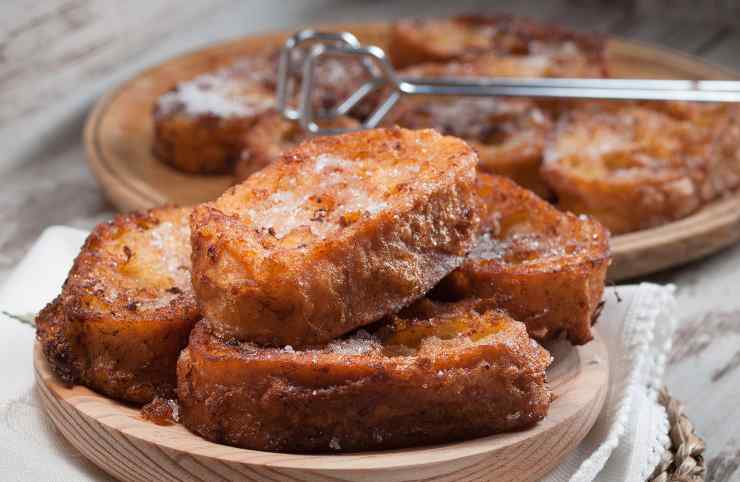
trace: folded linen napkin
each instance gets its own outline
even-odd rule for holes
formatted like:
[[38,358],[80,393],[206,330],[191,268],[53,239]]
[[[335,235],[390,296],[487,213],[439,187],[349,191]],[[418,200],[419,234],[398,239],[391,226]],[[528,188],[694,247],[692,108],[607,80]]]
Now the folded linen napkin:
[[[549,481],[640,481],[649,476],[668,444],[668,423],[665,410],[655,401],[675,324],[675,301],[672,286],[642,284],[609,288],[605,292],[605,305],[597,327],[609,350],[610,386],[605,405],[593,429],[582,443],[545,479]],[[32,324],[35,313],[56,296],[87,233],[76,229],[50,226],[41,236],[0,289],[0,381],[0,462],[0,472],[5,480],[43,481],[108,480],[108,476],[85,459],[59,435],[42,410],[34,385],[32,352],[35,336]]]

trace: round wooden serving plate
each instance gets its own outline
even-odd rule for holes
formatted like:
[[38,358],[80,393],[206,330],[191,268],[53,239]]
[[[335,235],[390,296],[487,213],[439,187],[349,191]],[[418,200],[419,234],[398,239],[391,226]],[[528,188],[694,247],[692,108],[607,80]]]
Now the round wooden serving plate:
[[[88,119],[85,130],[85,140],[90,166],[113,203],[123,211],[149,208],[168,203],[187,205],[214,199],[234,182],[231,176],[202,176],[182,173],[158,161],[152,154],[152,108],[157,98],[178,82],[231,63],[238,57],[281,45],[289,33],[283,32],[242,38],[214,45],[173,59],[146,71],[107,94],[98,102]],[[612,241],[613,263],[609,273],[610,279],[616,281],[650,273],[707,255],[740,239],[740,193],[706,207],[689,218],[656,228],[616,237]],[[609,66],[616,77],[715,79],[738,78],[735,73],[669,50],[611,38],[608,45]],[[324,30],[345,30],[353,32],[364,42],[385,47],[388,24],[335,24],[323,27]]]
[[550,384],[556,396],[548,415],[543,421],[528,430],[442,445],[400,450],[351,454],[301,455],[253,451],[211,443],[191,433],[181,425],[159,426],[142,419],[139,410],[104,397],[82,386],[67,388],[50,372],[38,343],[35,350],[35,369],[38,387],[45,410],[64,437],[86,457],[115,477],[131,481],[180,481],[203,480],[256,481],[415,481],[426,480],[459,482],[473,480],[522,481],[537,480],[554,468],[589,432],[600,413],[608,391],[608,354],[602,341],[598,338],[583,347],[572,347],[561,342],[550,348],[556,360],[548,372]]

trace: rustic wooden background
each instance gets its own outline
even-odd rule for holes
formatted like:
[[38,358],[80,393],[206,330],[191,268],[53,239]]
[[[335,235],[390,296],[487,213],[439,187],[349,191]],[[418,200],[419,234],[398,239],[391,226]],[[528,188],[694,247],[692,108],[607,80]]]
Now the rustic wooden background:
[[[671,47],[740,70],[740,2],[736,0],[552,1],[503,0],[496,2],[457,0],[453,2],[370,0],[352,2],[325,0],[251,1],[223,0],[184,2],[169,0],[47,0],[43,2],[0,1],[0,223],[0,283],[46,226],[60,224],[88,228],[112,215],[112,208],[105,200],[85,164],[81,135],[85,115],[96,98],[108,89],[146,67],[206,43],[254,32],[295,27],[311,23],[385,19],[400,16],[430,15],[489,10],[526,14],[585,30],[592,30]],[[740,245],[705,260],[652,277],[648,281],[676,283],[678,290],[681,326],[669,364],[667,382],[672,394],[686,402],[688,413],[707,441],[708,479],[716,481],[740,480]]]

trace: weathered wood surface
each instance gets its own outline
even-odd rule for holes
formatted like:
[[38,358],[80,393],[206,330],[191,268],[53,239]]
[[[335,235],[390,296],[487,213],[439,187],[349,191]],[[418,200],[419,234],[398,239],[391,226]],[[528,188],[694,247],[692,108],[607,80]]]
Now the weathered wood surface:
[[[662,15],[659,10],[626,15],[614,2],[509,0],[494,2],[459,0],[452,2],[404,1],[376,1],[344,2],[337,0],[285,1],[281,2],[222,0],[206,2],[82,0],[54,0],[27,2],[7,0],[0,3],[0,165],[0,226],[0,283],[43,229],[52,223],[88,227],[113,213],[85,166],[81,135],[84,116],[95,98],[124,79],[175,54],[222,39],[253,32],[293,27],[306,23],[375,20],[404,15],[430,15],[492,8],[554,20],[578,28],[595,30],[669,46],[740,71],[740,29],[729,22],[713,22],[711,15]],[[667,382],[672,394],[685,402],[689,415],[707,441],[709,480],[723,481],[740,480],[740,289],[740,245],[703,260],[649,279],[677,284],[682,321],[668,369]]]

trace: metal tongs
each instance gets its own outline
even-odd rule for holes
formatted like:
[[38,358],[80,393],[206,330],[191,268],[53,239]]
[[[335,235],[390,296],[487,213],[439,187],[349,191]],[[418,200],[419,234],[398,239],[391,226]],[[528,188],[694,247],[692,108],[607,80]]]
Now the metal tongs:
[[[740,81],[708,80],[679,80],[576,78],[427,78],[399,76],[382,49],[376,46],[363,46],[354,35],[348,32],[330,33],[302,30],[287,40],[282,48],[278,67],[277,108],[285,118],[298,121],[305,130],[315,134],[334,134],[357,129],[324,128],[319,123],[345,114],[372,92],[382,89],[388,92],[386,97],[364,121],[359,129],[376,127],[403,94],[412,95],[490,96],[630,100],[677,100],[703,102],[740,102]],[[312,101],[317,63],[324,57],[358,57],[366,69],[369,79],[337,106],[318,110]],[[298,89],[297,107],[290,104]]]

